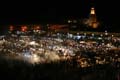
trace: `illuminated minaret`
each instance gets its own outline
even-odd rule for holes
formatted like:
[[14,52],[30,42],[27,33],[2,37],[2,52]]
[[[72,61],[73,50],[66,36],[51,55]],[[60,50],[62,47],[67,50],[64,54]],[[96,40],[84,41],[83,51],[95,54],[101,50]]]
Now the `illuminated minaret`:
[[96,17],[95,8],[93,6],[90,11],[90,15],[87,23],[88,23],[88,25],[92,28],[97,28],[99,24]]

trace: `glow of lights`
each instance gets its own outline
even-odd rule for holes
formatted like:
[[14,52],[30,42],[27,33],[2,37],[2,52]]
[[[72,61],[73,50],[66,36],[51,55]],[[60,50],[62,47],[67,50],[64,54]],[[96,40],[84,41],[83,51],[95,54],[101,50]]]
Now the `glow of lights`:
[[97,28],[98,24],[96,23],[91,24],[93,25],[93,28]]
[[95,12],[94,8],[91,8],[91,14],[95,14]]
[[68,23],[71,23],[70,19],[69,21],[68,19]]
[[28,44],[31,45],[37,45],[39,44],[34,41],[32,41]]
[[111,36],[114,37],[114,35]]
[[9,27],[10,31],[13,31],[14,27],[12,26]]
[[105,35],[108,35],[108,33],[105,33]]
[[41,28],[39,27],[38,25],[36,28],[37,30]]
[[39,62],[39,57],[35,54],[33,54],[32,58],[33,62],[36,62],[34,63]]
[[102,37],[104,35],[101,34],[100,36]]
[[39,30],[40,28],[40,26],[36,26],[35,25],[34,30]]
[[21,29],[21,31],[24,31],[22,32],[27,31],[27,26],[22,26]]
[[94,34],[91,35],[94,36]]
[[28,44],[33,45],[35,44],[35,41],[33,41]]
[[27,61],[33,64],[36,63],[40,62],[40,57],[39,59],[38,55],[34,54],[30,55],[32,54],[25,54],[23,57],[25,61]]

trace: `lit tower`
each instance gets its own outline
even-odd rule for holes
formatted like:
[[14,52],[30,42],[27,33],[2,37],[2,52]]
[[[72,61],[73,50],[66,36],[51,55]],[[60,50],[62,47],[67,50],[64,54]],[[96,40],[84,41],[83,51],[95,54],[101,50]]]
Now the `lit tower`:
[[98,28],[99,22],[98,22],[96,17],[95,8],[93,6],[90,11],[90,15],[88,21],[87,19],[87,24],[92,28]]

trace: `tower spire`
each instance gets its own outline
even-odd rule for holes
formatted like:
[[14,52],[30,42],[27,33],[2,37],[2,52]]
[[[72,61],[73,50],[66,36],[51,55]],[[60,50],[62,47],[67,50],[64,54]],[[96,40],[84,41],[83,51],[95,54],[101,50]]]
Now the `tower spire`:
[[90,13],[91,15],[95,15],[95,11],[94,7],[92,7]]
[[90,26],[90,27],[96,29],[94,28],[98,28],[99,22],[97,20],[95,9],[94,7],[91,7],[89,17],[87,21],[87,25]]
[[95,8],[93,7],[91,7],[89,19],[89,26],[93,28],[97,28],[98,27],[98,23],[95,11]]

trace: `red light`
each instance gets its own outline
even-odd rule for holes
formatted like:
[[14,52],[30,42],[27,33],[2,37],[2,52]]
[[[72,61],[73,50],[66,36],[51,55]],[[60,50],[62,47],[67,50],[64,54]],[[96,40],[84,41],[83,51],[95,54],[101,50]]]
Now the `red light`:
[[25,32],[26,30],[27,32],[27,26],[22,26],[21,29],[21,31]]

